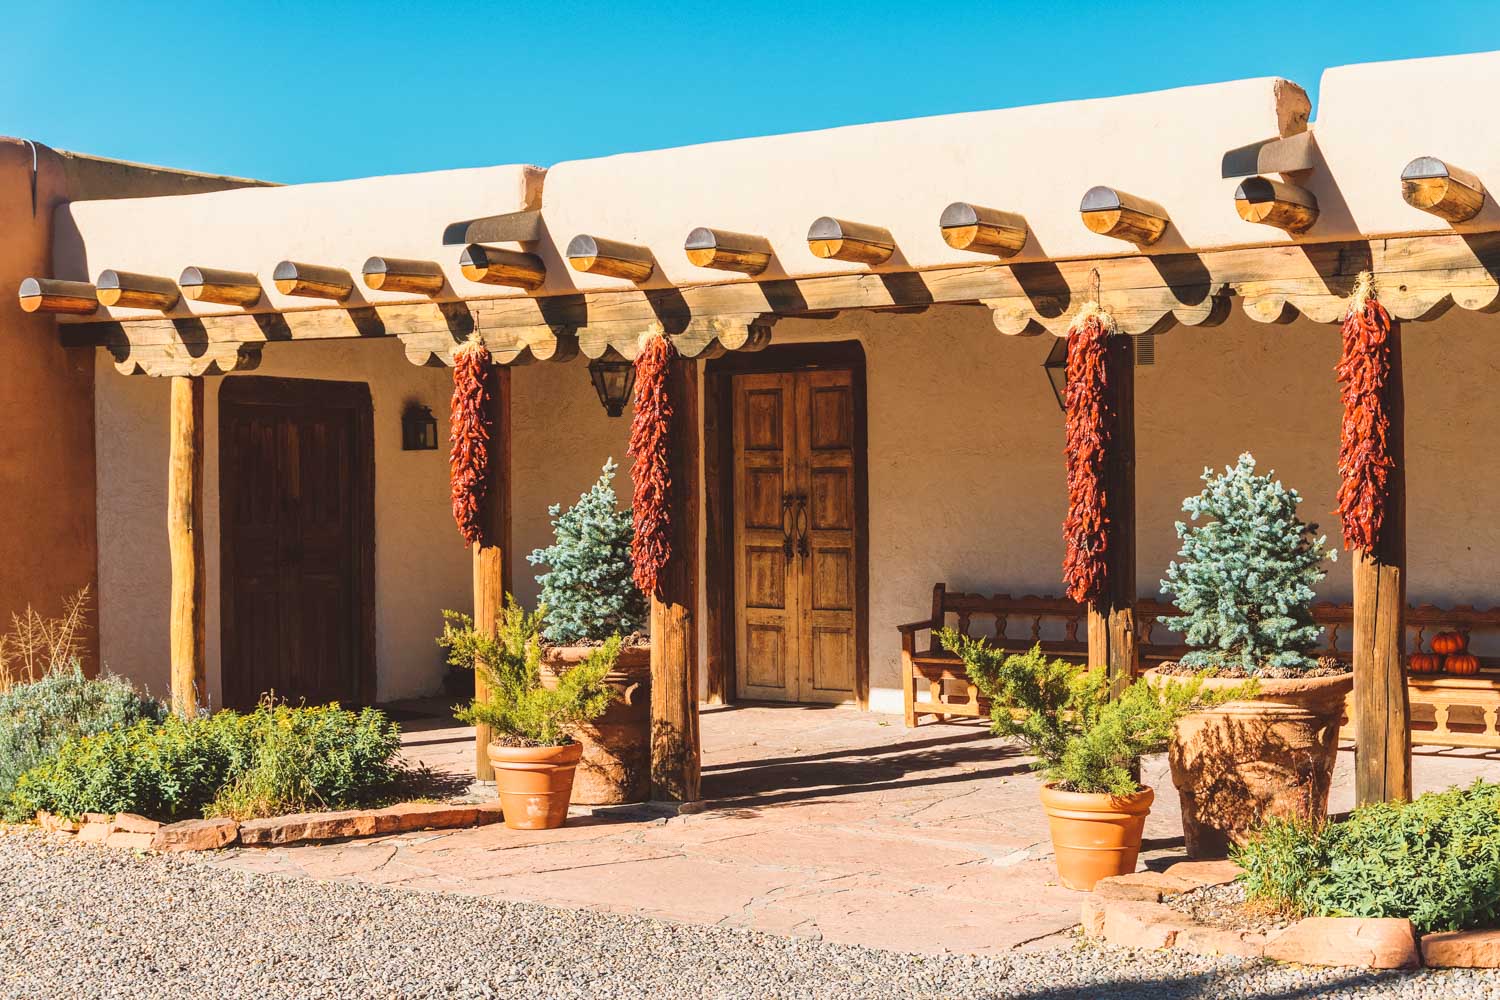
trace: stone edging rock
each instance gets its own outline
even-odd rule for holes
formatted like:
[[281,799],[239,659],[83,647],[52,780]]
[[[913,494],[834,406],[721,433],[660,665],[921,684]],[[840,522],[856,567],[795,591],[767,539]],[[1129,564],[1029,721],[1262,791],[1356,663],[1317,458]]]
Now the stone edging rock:
[[165,824],[130,813],[107,814],[85,813],[80,821],[67,820],[42,811],[36,815],[36,823],[51,834],[80,842],[146,851],[171,852],[211,850],[232,846],[273,846],[304,842],[404,833],[429,829],[452,829],[490,825],[503,819],[499,801],[462,804],[408,802],[384,808],[297,814],[238,822],[231,819],[197,819]]
[[1311,965],[1393,969],[1432,967],[1500,968],[1500,930],[1463,931],[1429,934],[1419,940],[1409,920],[1402,918],[1311,917],[1267,934],[1211,926],[1162,903],[1162,898],[1233,881],[1241,870],[1230,861],[1180,862],[1161,872],[1143,872],[1101,880],[1081,908],[1084,935],[1124,947],[1151,949],[1173,948],[1205,955],[1234,955]]

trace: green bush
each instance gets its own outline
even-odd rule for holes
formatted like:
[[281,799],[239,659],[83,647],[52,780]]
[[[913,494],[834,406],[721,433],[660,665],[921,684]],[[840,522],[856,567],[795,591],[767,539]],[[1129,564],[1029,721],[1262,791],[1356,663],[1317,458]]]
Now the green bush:
[[1235,852],[1235,859],[1246,869],[1241,878],[1250,896],[1299,916],[1409,917],[1419,933],[1495,926],[1500,919],[1500,785],[1477,780],[1471,787],[1424,794],[1411,803],[1373,804],[1357,808],[1347,821],[1318,827],[1282,820],[1269,822],[1254,840]]
[[187,720],[170,715],[158,723],[150,720],[62,744],[53,756],[20,776],[6,812],[24,818],[41,809],[69,817],[88,812],[133,812],[165,821],[201,815],[264,816],[321,808],[344,808],[373,800],[392,785],[398,774],[399,729],[377,711],[348,712],[335,705],[307,708],[264,705],[249,713],[227,711]]
[[445,610],[445,626],[437,642],[449,650],[449,664],[477,669],[487,684],[487,696],[455,711],[456,717],[470,724],[490,726],[495,732],[521,745],[549,747],[571,744],[577,727],[602,715],[617,694],[604,680],[616,665],[623,639],[613,635],[583,661],[563,672],[554,688],[542,686],[540,670],[540,634],[546,611],[545,607],[530,615],[509,596],[494,637],[479,632],[468,616]]
[[1243,687],[1211,695],[1202,691],[1202,678],[1153,685],[1136,680],[1111,701],[1107,675],[1061,659],[1048,659],[1038,644],[1025,654],[1012,654],[949,628],[937,633],[942,646],[964,659],[969,676],[991,702],[992,729],[997,735],[1018,738],[1037,759],[1033,766],[1050,782],[1067,791],[1127,795],[1140,791],[1139,766],[1142,756],[1166,750],[1178,718],[1189,712],[1243,695]]
[[17,684],[0,695],[0,804],[8,799],[21,775],[57,751],[59,747],[75,737],[88,736],[137,723],[142,720],[159,721],[165,714],[165,706],[137,692],[123,679],[108,675],[89,680],[76,664],[70,669],[47,674],[32,682]]

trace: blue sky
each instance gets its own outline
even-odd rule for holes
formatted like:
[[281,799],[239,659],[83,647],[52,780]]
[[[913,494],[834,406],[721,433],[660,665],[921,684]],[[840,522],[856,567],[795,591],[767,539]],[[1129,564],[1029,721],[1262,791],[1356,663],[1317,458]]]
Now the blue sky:
[[945,4],[930,1],[780,5],[769,3],[425,3],[419,2],[297,3],[214,0],[167,4],[8,0],[4,26],[6,57],[0,60],[0,131],[62,148],[205,171],[292,182],[513,162],[548,164],[571,158],[853,123],[1116,94],[1264,75],[1287,76],[1315,93],[1320,71],[1329,65],[1500,48],[1500,3],[1455,0],[1437,5],[1382,3],[1215,4],[1116,2]]

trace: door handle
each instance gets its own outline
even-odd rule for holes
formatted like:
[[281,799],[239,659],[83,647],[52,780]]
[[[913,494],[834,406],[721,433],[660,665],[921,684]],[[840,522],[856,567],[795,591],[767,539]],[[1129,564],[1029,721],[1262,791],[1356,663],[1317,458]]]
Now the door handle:
[[810,549],[808,537],[808,514],[807,510],[808,496],[805,492],[796,495],[797,507],[795,522],[798,535],[797,545],[799,554],[804,560],[810,555]]
[[782,514],[783,546],[785,565],[788,569],[793,553],[793,518],[792,513],[795,500],[794,495],[788,494],[783,496],[782,503]]

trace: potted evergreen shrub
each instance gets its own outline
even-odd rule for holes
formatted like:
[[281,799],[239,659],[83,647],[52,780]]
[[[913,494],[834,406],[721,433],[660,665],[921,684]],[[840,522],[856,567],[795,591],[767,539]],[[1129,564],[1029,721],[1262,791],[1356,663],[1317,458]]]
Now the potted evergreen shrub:
[[1170,629],[1183,633],[1190,650],[1177,664],[1166,664],[1147,674],[1148,678],[1185,674],[1202,676],[1207,689],[1225,689],[1254,679],[1254,693],[1182,719],[1168,753],[1174,782],[1179,791],[1187,851],[1193,857],[1221,856],[1271,816],[1321,821],[1326,812],[1341,713],[1353,681],[1347,665],[1314,655],[1321,631],[1312,618],[1313,587],[1325,576],[1324,561],[1336,557],[1313,526],[1296,516],[1301,497],[1268,475],[1255,475],[1255,459],[1247,452],[1221,475],[1204,470],[1205,490],[1182,503],[1193,524],[1176,523],[1182,549],[1161,584],[1181,613],[1159,619]]
[[633,531],[631,511],[620,511],[612,483],[618,467],[610,458],[597,481],[565,513],[557,503],[549,508],[555,543],[530,553],[528,562],[548,568],[538,576],[545,613],[541,667],[544,684],[555,684],[560,676],[586,660],[610,637],[623,636],[618,658],[606,681],[618,694],[601,718],[581,724],[575,734],[584,748],[572,794],[574,803],[595,805],[645,801],[649,797],[650,649],[641,634],[648,617],[648,603],[633,581],[630,548]]
[[1177,719],[1212,702],[1216,696],[1204,694],[1200,680],[1155,685],[1136,680],[1111,701],[1107,674],[1060,659],[1047,659],[1038,644],[1025,654],[1011,654],[949,628],[938,634],[943,646],[961,657],[972,680],[991,700],[992,732],[1018,739],[1036,759],[1033,765],[1045,778],[1040,798],[1048,818],[1059,878],[1067,887],[1090,892],[1100,879],[1135,872],[1145,819],[1155,798],[1153,789],[1140,785],[1139,774],[1141,757],[1166,750]]
[[493,636],[477,631],[470,617],[447,610],[440,644],[449,650],[449,662],[457,666],[471,666],[482,674],[487,686],[486,695],[454,713],[462,722],[490,727],[495,737],[488,747],[506,825],[514,829],[552,829],[565,823],[576,770],[583,749],[575,734],[578,728],[600,717],[617,695],[606,679],[616,666],[622,640],[615,636],[591,650],[588,656],[547,685],[542,684],[541,631],[545,608],[529,614],[511,599],[507,602]]

